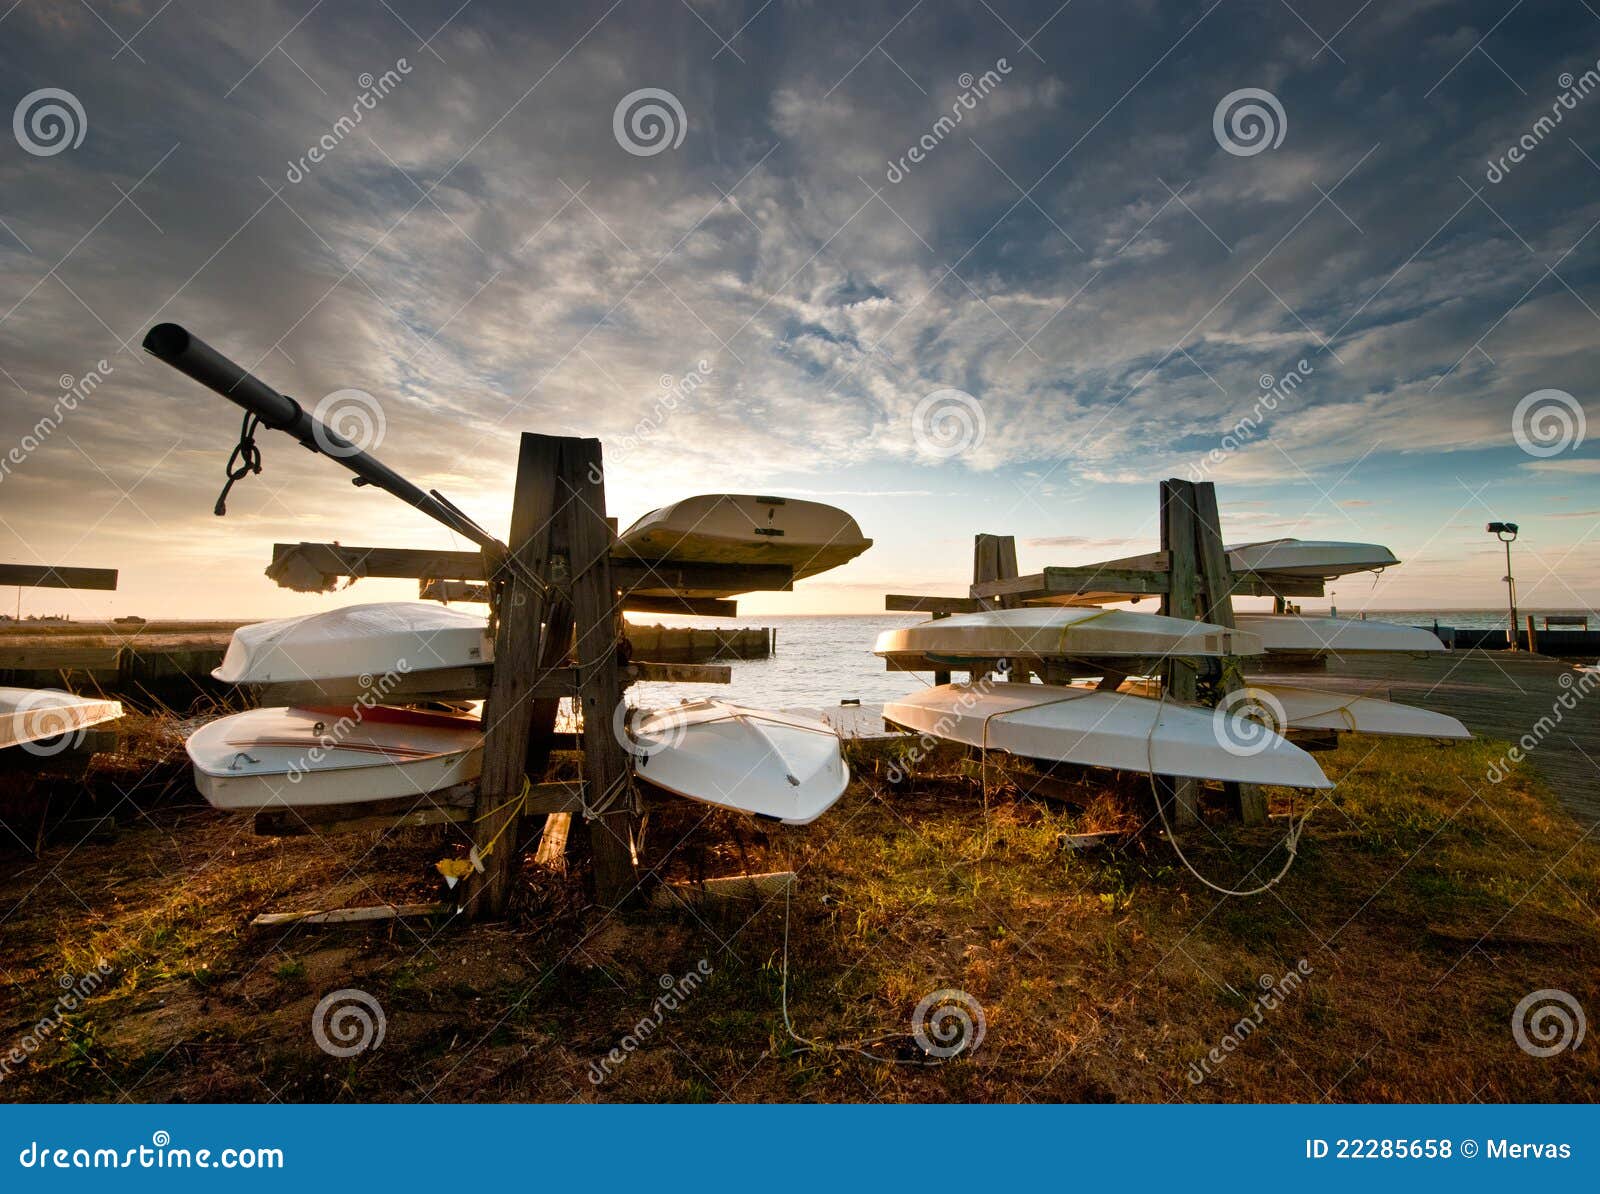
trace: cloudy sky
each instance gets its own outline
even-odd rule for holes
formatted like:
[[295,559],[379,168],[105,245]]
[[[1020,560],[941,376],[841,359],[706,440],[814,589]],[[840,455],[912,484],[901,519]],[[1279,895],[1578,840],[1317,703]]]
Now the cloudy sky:
[[[450,533],[277,435],[262,434],[265,471],[236,488],[225,520],[210,513],[239,424],[234,409],[138,350],[153,322],[178,321],[301,402],[366,422],[378,456],[498,529],[505,527],[518,431],[599,436],[606,444],[610,506],[623,520],[690,493],[737,490],[811,497],[850,509],[877,547],[787,595],[744,600],[747,613],[881,610],[883,591],[962,591],[977,530],[1016,534],[1024,570],[1153,549],[1160,477],[1215,479],[1230,541],[1291,536],[1385,542],[1407,562],[1387,575],[1335,585],[1340,608],[1495,606],[1503,568],[1484,521],[1514,519],[1525,605],[1588,608],[1600,589],[1600,450],[1583,436],[1600,359],[1600,7],[1590,3],[1135,2],[674,0],[532,6],[492,0],[301,0],[221,6],[180,0],[0,1],[0,78],[12,125],[0,152],[0,561],[120,567],[120,593],[28,596],[24,611],[260,616],[315,608],[261,576],[274,540],[451,547]],[[354,596],[407,595],[366,581]]]

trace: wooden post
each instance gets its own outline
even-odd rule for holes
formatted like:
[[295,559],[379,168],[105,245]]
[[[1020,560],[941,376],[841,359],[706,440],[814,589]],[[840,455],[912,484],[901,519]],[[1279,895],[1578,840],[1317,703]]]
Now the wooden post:
[[[1233,576],[1221,536],[1219,510],[1213,482],[1199,482],[1192,487],[1197,556],[1203,601],[1201,605],[1203,620],[1232,629],[1236,628],[1232,599]],[[1224,787],[1242,821],[1248,825],[1266,824],[1268,812],[1265,795],[1260,785],[1229,783]],[[1216,686],[1225,695],[1245,687],[1237,657],[1230,656],[1214,664]]]
[[[499,917],[504,913],[517,871],[519,802],[515,801],[525,782],[531,725],[537,703],[530,697],[544,648],[549,647],[549,634],[541,644],[541,625],[546,619],[549,589],[541,586],[551,574],[551,524],[555,510],[560,441],[550,436],[522,435],[511,519],[509,559],[497,572],[495,612],[497,619],[493,675],[484,713],[485,735],[482,768],[474,814],[474,840],[485,870],[470,885],[465,900],[477,917]],[[481,855],[492,842],[493,848],[486,858]]]
[[570,534],[572,577],[572,608],[576,626],[576,649],[587,799],[590,805],[604,804],[607,811],[589,821],[597,901],[609,907],[624,901],[635,889],[632,828],[636,797],[631,780],[630,759],[615,731],[614,720],[625,693],[618,652],[622,607],[611,579],[611,551],[615,532],[607,522],[601,445],[598,439],[564,440],[560,478],[561,516]]
[[[1160,483],[1161,549],[1169,555],[1169,587],[1162,599],[1161,613],[1192,622],[1198,613],[1198,578],[1196,554],[1195,513],[1190,497],[1189,483],[1175,479]],[[1171,799],[1175,821],[1180,825],[1198,824],[1198,782],[1190,778],[1165,778],[1158,785],[1157,800]],[[1197,673],[1192,661],[1169,655],[1163,666],[1165,687],[1170,698],[1178,703],[1192,704],[1197,696]]]
[[1535,653],[1538,651],[1536,627],[1534,615],[1527,615],[1526,621],[1527,644],[1526,649],[1531,653]]
[[[1015,579],[1018,575],[1015,537],[979,533],[975,535],[974,548],[973,584],[992,580]],[[1005,609],[1018,607],[1021,600],[1013,596],[1004,595],[997,598],[982,598],[983,607]],[[1014,660],[1006,679],[1016,682],[1027,682],[1030,674],[1027,667],[1017,665]]]

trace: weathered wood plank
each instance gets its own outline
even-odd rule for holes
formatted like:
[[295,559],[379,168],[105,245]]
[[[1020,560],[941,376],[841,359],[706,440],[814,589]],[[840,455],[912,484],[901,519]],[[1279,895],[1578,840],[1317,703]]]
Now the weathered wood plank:
[[1167,574],[1154,571],[1114,570],[1088,565],[1084,567],[1047,567],[1042,572],[972,584],[970,592],[974,598],[1014,598],[1021,602],[1039,599],[1092,594],[1110,594],[1132,596],[1160,595],[1168,589]]
[[[719,617],[737,617],[737,603],[731,600],[664,595],[634,594],[626,595],[623,601],[624,612]],[[489,591],[487,584],[477,582],[434,579],[421,579],[419,583],[419,599],[465,603],[488,603]]]
[[254,928],[279,927],[287,925],[334,926],[388,921],[402,918],[435,916],[454,912],[452,905],[440,902],[399,905],[382,905],[336,909],[260,914],[249,923]]
[[888,593],[885,597],[885,610],[892,612],[907,612],[937,614],[955,614],[977,612],[983,608],[982,602],[970,597],[919,596]]
[[273,547],[273,565],[277,565],[288,555],[297,555],[314,570],[333,576],[397,578],[406,579],[433,578],[474,581],[488,580],[488,571],[482,552],[378,547],[349,546],[332,543],[301,543],[295,544],[275,543]]
[[[1193,484],[1179,480],[1168,480],[1160,485],[1160,519],[1162,549],[1169,557],[1168,590],[1162,599],[1161,613],[1192,622],[1198,611],[1198,562],[1196,558],[1196,520],[1191,497]],[[1191,778],[1157,777],[1158,800],[1171,800],[1177,825],[1193,825],[1199,822],[1199,783]],[[1171,700],[1191,705],[1196,700],[1198,685],[1197,671],[1194,662],[1173,656],[1164,665],[1165,688]]]
[[112,569],[14,564],[0,564],[0,585],[28,587],[86,590],[116,590],[118,583],[118,570]]

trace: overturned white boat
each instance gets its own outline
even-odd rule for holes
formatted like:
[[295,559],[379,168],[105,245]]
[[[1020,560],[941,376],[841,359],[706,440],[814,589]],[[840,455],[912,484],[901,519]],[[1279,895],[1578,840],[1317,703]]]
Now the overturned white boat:
[[700,700],[649,713],[628,730],[636,777],[677,795],[792,825],[807,825],[839,800],[850,780],[837,729],[818,718],[751,708],[719,700]]
[[1290,538],[1227,545],[1229,566],[1236,573],[1271,573],[1327,579],[1364,571],[1378,571],[1400,563],[1389,548],[1382,545],[1335,541],[1308,541]]
[[235,630],[221,665],[211,673],[217,680],[239,684],[285,683],[370,676],[469,666],[493,661],[485,617],[428,602],[380,602],[354,605],[327,611],[247,625]]
[[1220,713],[1129,694],[1043,684],[980,683],[939,685],[885,704],[884,716],[892,722],[938,738],[1027,757],[1161,775],[1310,788],[1332,787],[1312,756],[1263,725],[1252,724],[1242,734]]
[[[797,581],[844,564],[869,548],[873,541],[863,536],[855,519],[841,509],[821,503],[790,498],[736,494],[710,494],[691,497],[647,513],[618,536],[615,556],[665,562],[787,566]],[[724,590],[694,590],[702,595],[724,597],[744,591],[731,587]]]
[[1459,740],[1471,739],[1473,735],[1459,720],[1449,715],[1372,696],[1335,693],[1281,684],[1251,684],[1248,691],[1266,694],[1264,702],[1272,713],[1282,715],[1287,728],[1361,733],[1380,736],[1413,737]]
[[122,705],[116,701],[81,697],[67,691],[0,686],[0,749],[15,746],[27,747],[40,754],[54,754],[71,747],[73,737],[89,727],[120,718],[123,714]]
[[1266,652],[1303,654],[1404,653],[1416,654],[1442,652],[1446,647],[1430,630],[1387,622],[1285,614],[1239,613],[1234,617],[1240,629],[1256,636]]
[[351,805],[400,797],[419,797],[477,777],[481,769],[481,723],[473,717],[378,706],[359,711],[286,707],[261,708],[219,718],[198,729],[186,742],[197,788],[213,806],[225,809]]
[[920,657],[931,659],[1069,658],[1090,659],[1258,655],[1263,647],[1254,633],[1160,615],[1094,607],[1037,606],[962,614],[881,632],[874,646],[874,653],[885,658]]

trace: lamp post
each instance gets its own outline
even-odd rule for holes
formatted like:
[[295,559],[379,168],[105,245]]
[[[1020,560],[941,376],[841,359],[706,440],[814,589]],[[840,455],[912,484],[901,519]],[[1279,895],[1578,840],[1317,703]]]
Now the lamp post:
[[1505,522],[1491,522],[1486,525],[1486,531],[1495,535],[1505,545],[1506,557],[1506,574],[1503,579],[1508,587],[1508,608],[1509,612],[1508,643],[1510,649],[1515,651],[1518,647],[1515,581],[1512,573],[1510,544],[1518,537],[1518,524]]

